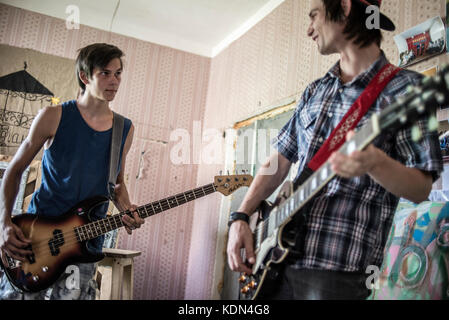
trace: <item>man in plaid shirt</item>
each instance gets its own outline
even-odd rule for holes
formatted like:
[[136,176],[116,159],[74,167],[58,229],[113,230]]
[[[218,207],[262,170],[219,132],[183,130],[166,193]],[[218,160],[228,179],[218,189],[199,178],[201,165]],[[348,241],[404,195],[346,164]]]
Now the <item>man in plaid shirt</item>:
[[[441,154],[437,134],[428,132],[426,118],[418,123],[423,133],[423,139],[419,144],[412,141],[409,128],[395,133],[383,133],[368,147],[362,152],[355,151],[349,156],[336,152],[329,159],[337,176],[310,200],[295,217],[304,212],[305,222],[296,226],[297,243],[294,249],[297,254],[290,257],[277,280],[277,287],[270,293],[263,292],[257,297],[267,299],[365,299],[371,294],[366,285],[366,268],[370,265],[381,267],[384,249],[398,202],[401,197],[419,203],[427,199],[433,184],[443,169]],[[307,87],[292,118],[283,128],[273,145],[278,150],[259,171],[238,211],[248,215],[254,212],[262,200],[266,199],[285,179],[292,164],[299,161],[299,173],[301,173],[370,82],[388,62],[380,47],[382,37],[379,29],[367,30],[365,11],[368,5],[380,5],[380,1],[350,0],[312,0],[308,36],[316,42],[321,55],[340,53],[340,59],[323,78],[317,80]],[[237,219],[230,225],[228,247],[228,262],[231,270],[250,274],[251,270],[241,258],[240,249],[245,248],[249,263],[255,263],[254,247],[251,232],[245,219]],[[361,128],[374,113],[379,113],[393,102],[395,98],[405,93],[406,87],[419,81],[422,76],[412,71],[401,70],[388,84],[356,127]],[[394,24],[381,13],[380,28],[391,31],[395,29]],[[278,168],[275,174],[267,174],[275,162]]]

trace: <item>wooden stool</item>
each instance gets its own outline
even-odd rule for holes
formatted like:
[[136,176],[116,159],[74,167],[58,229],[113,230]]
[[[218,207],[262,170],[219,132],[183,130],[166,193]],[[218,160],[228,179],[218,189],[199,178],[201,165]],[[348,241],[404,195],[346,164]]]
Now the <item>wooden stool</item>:
[[97,293],[97,299],[102,300],[132,300],[133,296],[133,258],[142,254],[140,251],[134,251],[117,249],[103,248],[103,253],[105,254],[105,258],[98,263],[96,279],[100,290],[98,295]]

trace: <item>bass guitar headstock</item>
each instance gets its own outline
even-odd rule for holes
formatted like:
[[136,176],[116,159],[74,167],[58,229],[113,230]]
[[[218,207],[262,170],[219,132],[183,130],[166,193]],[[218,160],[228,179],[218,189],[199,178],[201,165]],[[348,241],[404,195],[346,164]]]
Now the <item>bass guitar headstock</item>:
[[230,195],[238,189],[242,187],[249,187],[253,180],[253,176],[246,174],[240,175],[222,175],[214,177],[214,183],[216,190],[226,196]]

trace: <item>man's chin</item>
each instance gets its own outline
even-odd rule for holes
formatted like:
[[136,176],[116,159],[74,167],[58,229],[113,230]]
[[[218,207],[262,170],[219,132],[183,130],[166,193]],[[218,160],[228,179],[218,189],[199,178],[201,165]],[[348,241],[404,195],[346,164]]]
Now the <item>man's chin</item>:
[[107,103],[109,103],[113,101],[115,97],[100,97],[102,98],[97,98],[101,101]]
[[105,101],[111,102],[115,99],[116,95],[117,94],[110,94],[106,95],[103,97]]
[[330,47],[326,46],[320,45],[321,44],[317,42],[317,48],[318,52],[322,55],[330,55],[334,53],[330,51],[332,51]]
[[331,55],[335,53],[335,52],[332,51],[328,49],[324,48],[323,49],[319,48],[318,49],[319,53],[324,56]]

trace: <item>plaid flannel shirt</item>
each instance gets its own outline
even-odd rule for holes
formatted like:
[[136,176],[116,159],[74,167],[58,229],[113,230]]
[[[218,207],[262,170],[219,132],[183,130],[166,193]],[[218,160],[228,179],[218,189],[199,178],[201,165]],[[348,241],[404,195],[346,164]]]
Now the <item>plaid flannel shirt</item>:
[[[305,216],[305,222],[297,232],[300,239],[299,250],[301,254],[295,264],[297,268],[322,269],[353,272],[365,272],[367,265],[382,265],[383,253],[399,198],[386,190],[367,175],[346,180],[337,176],[300,210]],[[338,61],[324,77],[310,84],[306,89],[292,118],[281,130],[279,135],[273,142],[274,147],[292,163],[299,161],[298,176],[341,120],[372,79],[388,61],[382,51],[381,57],[364,72],[348,83],[343,84],[340,79],[340,67]],[[387,155],[409,167],[417,168],[431,174],[435,182],[443,169],[442,159],[437,132],[428,132],[426,119],[422,119],[418,123],[423,132],[423,140],[419,143],[414,143],[411,138],[411,130],[407,128],[394,133],[383,133],[373,141],[374,145],[384,151]],[[401,70],[386,87],[359,123],[357,129],[363,126],[370,118],[373,113],[378,113],[392,103],[396,97],[405,94],[407,86],[420,80],[422,75],[411,71]]]

